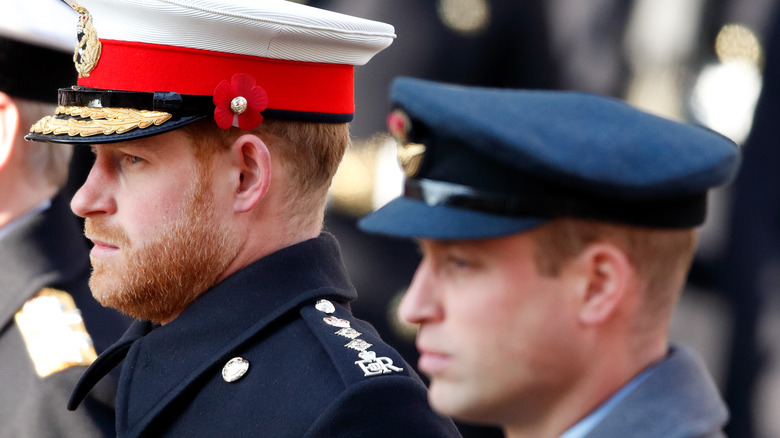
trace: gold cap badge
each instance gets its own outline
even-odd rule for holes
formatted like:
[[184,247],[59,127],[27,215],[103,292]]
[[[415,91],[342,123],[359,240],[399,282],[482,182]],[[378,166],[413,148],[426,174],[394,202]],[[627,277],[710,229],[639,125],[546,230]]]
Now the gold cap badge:
[[75,66],[80,78],[89,76],[96,67],[102,51],[102,45],[99,40],[95,29],[92,22],[92,18],[89,12],[83,7],[73,2],[70,6],[79,14],[77,29],[78,42],[76,44],[73,58]]

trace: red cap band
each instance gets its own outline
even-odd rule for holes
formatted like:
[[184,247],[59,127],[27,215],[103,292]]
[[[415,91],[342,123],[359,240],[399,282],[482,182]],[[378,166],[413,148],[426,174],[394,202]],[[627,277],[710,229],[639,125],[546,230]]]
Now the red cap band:
[[229,80],[235,73],[244,73],[253,76],[259,85],[267,92],[269,109],[305,112],[340,114],[354,114],[353,65],[279,60],[180,47],[101,39],[102,51],[98,64],[88,77],[78,78],[78,85],[93,88],[145,92],[173,92],[192,95],[213,95],[217,84],[224,80]]

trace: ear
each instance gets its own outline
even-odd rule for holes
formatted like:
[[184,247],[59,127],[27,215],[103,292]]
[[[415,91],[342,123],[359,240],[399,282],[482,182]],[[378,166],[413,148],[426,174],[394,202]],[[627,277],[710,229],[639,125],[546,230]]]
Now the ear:
[[628,257],[621,249],[610,243],[596,243],[590,245],[576,258],[585,280],[579,296],[580,304],[578,313],[580,322],[586,325],[599,325],[605,323],[614,316],[626,299],[628,289],[634,270]]
[[260,138],[252,134],[246,134],[237,138],[231,146],[231,152],[233,160],[237,167],[237,178],[233,182],[235,189],[233,208],[234,212],[241,213],[247,212],[254,208],[266,194],[269,188],[271,179],[271,159],[268,147]]
[[13,101],[7,94],[0,92],[0,170],[5,167],[9,160],[16,142],[19,128],[20,116],[18,108]]

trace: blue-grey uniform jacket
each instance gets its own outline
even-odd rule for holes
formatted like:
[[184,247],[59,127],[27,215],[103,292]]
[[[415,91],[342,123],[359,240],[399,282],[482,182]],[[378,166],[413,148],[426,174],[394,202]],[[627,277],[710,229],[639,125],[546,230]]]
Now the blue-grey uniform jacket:
[[451,421],[435,414],[428,405],[425,386],[394,349],[384,343],[370,325],[353,317],[347,304],[357,296],[346,275],[337,242],[329,233],[278,251],[247,266],[202,295],[172,322],[162,326],[137,321],[118,343],[94,362],[73,394],[70,407],[74,409],[96,381],[122,361],[117,398],[117,433],[119,437],[155,436],[288,437],[440,437],[460,436]]
[[[21,222],[0,240],[0,389],[0,436],[20,438],[73,437],[113,437],[115,385],[111,378],[105,379],[85,400],[83,409],[74,414],[66,409],[68,398],[89,362],[72,359],[73,343],[93,346],[98,354],[119,338],[131,322],[112,309],[104,308],[94,300],[88,287],[90,268],[87,245],[77,221],[63,195],[53,199],[49,208]],[[49,297],[48,303],[38,307],[38,312],[26,312],[28,322],[21,324],[17,315],[44,289],[51,291],[56,290],[57,298]],[[39,365],[60,370],[42,374],[36,371]],[[38,341],[44,341],[44,348],[34,347]],[[36,334],[45,339],[33,340]],[[70,330],[79,325],[83,330]]]
[[616,438],[620,437],[645,438],[713,438],[724,437],[722,430],[728,419],[728,411],[711,377],[699,358],[693,352],[681,347],[673,347],[665,360],[655,366],[650,375],[644,380],[615,407],[586,437],[593,438]]

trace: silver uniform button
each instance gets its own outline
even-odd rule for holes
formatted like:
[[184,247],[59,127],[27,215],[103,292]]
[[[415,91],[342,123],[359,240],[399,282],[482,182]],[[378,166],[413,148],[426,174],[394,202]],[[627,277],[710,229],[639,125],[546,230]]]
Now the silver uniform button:
[[335,307],[330,301],[325,299],[320,299],[322,300],[317,301],[315,305],[315,308],[320,311],[327,314],[331,314],[335,312]]
[[234,382],[238,380],[243,377],[246,373],[249,367],[249,362],[241,357],[235,357],[226,363],[222,370],[222,375],[223,379],[227,382]]

